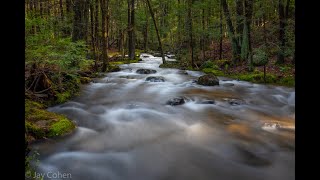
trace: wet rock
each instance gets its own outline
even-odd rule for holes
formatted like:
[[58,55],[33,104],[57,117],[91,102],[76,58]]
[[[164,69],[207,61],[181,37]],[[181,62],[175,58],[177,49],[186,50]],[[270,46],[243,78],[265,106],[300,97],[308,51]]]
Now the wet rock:
[[119,76],[119,78],[132,79],[136,79],[136,76],[132,76],[126,75],[128,76]]
[[145,55],[141,56],[144,58],[149,58],[151,56]]
[[200,76],[197,81],[198,84],[206,86],[212,86],[219,85],[219,80],[215,75],[211,74],[207,74],[207,75]]
[[166,57],[171,59],[175,58],[175,55],[169,54],[165,56],[168,56]]
[[118,66],[111,66],[109,70],[107,71],[112,72],[117,72],[121,71],[121,68]]
[[234,86],[234,84],[232,83],[226,83],[224,84],[223,85],[223,86],[228,87]]
[[156,70],[148,69],[138,69],[136,72],[136,73],[141,74],[153,74],[157,72]]
[[215,104],[215,101],[213,100],[204,100],[199,103],[201,104]]
[[164,82],[165,81],[164,77],[160,76],[149,76],[151,77],[147,77],[146,80],[146,81],[155,82]]
[[141,58],[137,61],[139,62],[143,61]]
[[161,53],[154,53],[153,56],[156,57],[162,57]]
[[173,98],[167,101],[166,104],[169,105],[173,106],[180,105],[184,104],[185,102],[184,98],[182,97],[175,97],[177,98]]
[[187,75],[188,75],[187,71],[183,70],[180,70],[179,69],[178,74]]
[[223,99],[225,100],[231,105],[233,106],[242,105],[246,103],[242,100],[238,99],[232,99],[227,98]]

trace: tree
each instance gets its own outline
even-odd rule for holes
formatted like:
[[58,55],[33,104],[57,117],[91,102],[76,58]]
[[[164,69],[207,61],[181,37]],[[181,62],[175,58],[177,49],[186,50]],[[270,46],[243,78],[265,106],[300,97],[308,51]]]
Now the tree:
[[231,18],[227,2],[225,1],[227,0],[221,0],[221,2],[223,9],[224,14],[227,24],[229,32],[229,36],[231,40],[232,46],[232,51],[233,55],[232,59],[234,63],[238,62],[240,58],[240,47],[238,41],[235,36],[235,33]]
[[161,40],[159,33],[159,32],[156,21],[154,15],[151,4],[150,5],[150,0],[146,0],[147,4],[149,8],[150,13],[154,23],[154,25],[156,32],[159,45],[160,51],[162,58],[163,64],[167,63],[166,62],[164,55],[163,48]]
[[194,47],[192,27],[192,0],[188,0],[187,3],[188,3],[187,6],[188,15],[187,18],[188,29],[189,37],[189,49],[191,64],[194,69]]
[[135,10],[134,12],[135,6],[135,1],[133,0],[128,0],[128,25],[129,29],[128,32],[129,44],[128,42],[129,58],[131,59],[135,59]]
[[107,46],[108,42],[107,28],[106,27],[108,22],[107,21],[107,17],[108,5],[107,7],[108,3],[109,0],[100,0],[101,14],[102,28],[101,26],[102,32],[102,59],[103,61],[102,72],[105,72],[107,68],[108,60],[108,50]]

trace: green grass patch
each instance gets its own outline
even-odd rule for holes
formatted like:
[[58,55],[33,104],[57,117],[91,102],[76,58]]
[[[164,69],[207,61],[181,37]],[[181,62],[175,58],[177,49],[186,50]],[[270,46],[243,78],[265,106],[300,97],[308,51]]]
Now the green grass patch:
[[223,71],[213,68],[205,68],[201,70],[203,71],[202,72],[206,73],[207,74],[213,74],[217,76],[226,76],[226,75]]

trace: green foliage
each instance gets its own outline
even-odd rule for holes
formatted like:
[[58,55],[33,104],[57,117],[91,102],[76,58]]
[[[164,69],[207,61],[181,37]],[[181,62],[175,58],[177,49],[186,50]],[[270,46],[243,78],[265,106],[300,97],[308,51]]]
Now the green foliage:
[[219,68],[214,62],[210,61],[207,61],[201,65],[200,69],[209,68],[215,69],[219,69]]
[[280,81],[279,79],[278,84],[286,86],[293,87],[295,86],[295,78],[292,76],[288,76],[286,77],[280,78]]
[[66,92],[59,93],[56,95],[57,97],[56,103],[59,104],[63,103],[70,99],[72,96],[70,91],[64,91]]
[[267,64],[268,62],[268,55],[266,51],[266,48],[265,47],[262,47],[254,49],[253,60],[253,65],[256,66],[262,66]]
[[36,166],[39,162],[38,157],[40,154],[38,152],[34,152],[32,155],[28,156],[25,157],[25,179],[26,179],[43,180],[43,177],[39,178],[34,177],[34,175],[36,172],[35,168],[31,166],[30,162],[35,162]]

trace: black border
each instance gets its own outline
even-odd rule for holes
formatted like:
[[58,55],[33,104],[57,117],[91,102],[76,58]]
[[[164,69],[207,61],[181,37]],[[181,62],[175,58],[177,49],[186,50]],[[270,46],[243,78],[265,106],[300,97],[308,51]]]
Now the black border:
[[24,95],[24,51],[25,47],[24,32],[25,27],[24,20],[24,0],[8,0],[1,3],[1,36],[4,41],[0,41],[2,45],[0,49],[2,50],[0,71],[2,103],[1,110],[0,128],[1,136],[1,150],[5,150],[1,154],[5,161],[2,161],[2,167],[1,179],[24,179],[24,160],[25,156],[24,151]]

